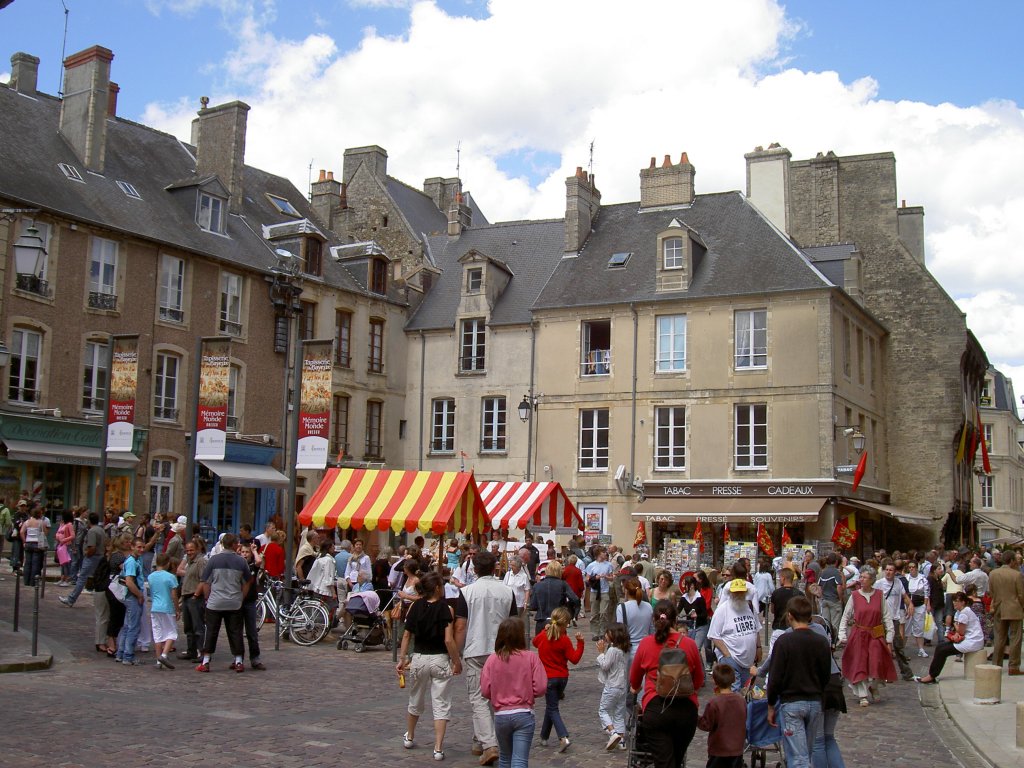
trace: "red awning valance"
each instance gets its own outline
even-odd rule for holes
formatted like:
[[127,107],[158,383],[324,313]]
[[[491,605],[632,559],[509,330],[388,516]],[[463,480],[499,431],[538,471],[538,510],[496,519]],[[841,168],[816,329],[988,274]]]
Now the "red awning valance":
[[478,484],[480,494],[486,507],[492,528],[523,528],[530,527],[541,529],[582,528],[584,522],[558,482],[483,482]]

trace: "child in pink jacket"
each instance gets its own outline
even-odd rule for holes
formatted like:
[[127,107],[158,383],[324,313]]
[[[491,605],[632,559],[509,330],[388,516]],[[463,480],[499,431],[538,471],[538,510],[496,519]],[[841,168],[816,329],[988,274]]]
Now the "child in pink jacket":
[[546,691],[547,677],[542,663],[535,653],[527,651],[523,621],[519,618],[506,618],[499,627],[495,643],[495,653],[488,658],[483,667],[480,680],[481,694],[490,701],[495,713],[495,730],[499,751],[499,768],[527,768],[530,749],[536,725],[533,707],[535,699]]

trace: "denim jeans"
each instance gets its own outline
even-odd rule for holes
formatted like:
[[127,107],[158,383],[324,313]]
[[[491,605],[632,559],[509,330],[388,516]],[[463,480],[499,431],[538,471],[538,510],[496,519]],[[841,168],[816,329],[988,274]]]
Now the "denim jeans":
[[42,577],[44,562],[46,554],[46,550],[38,547],[26,546],[24,549],[24,555],[23,573],[25,586],[32,586],[36,577]]
[[495,717],[495,730],[499,752],[498,768],[528,768],[529,753],[536,726],[535,714],[531,711],[504,715],[499,713]]
[[742,664],[734,657],[731,656],[727,658],[722,657],[718,659],[718,663],[724,664],[733,668],[736,674],[735,680],[731,689],[734,692],[739,692],[747,683],[750,677],[749,667]]
[[568,732],[559,713],[559,701],[567,685],[568,678],[548,678],[545,699],[546,706],[541,731],[541,739],[545,740],[549,738],[552,728],[554,728],[559,738],[568,737]]
[[117,656],[121,660],[130,661],[134,659],[136,641],[140,632],[143,609],[143,604],[133,595],[129,592],[126,597],[124,604],[125,608],[125,617],[123,626],[119,634]]
[[834,738],[835,728],[840,714],[838,710],[829,709],[824,711],[820,726],[815,737],[812,759],[813,768],[846,768],[838,745]]
[[779,715],[778,719],[782,729],[782,738],[787,768],[811,768],[810,757],[822,717],[821,701],[793,701],[781,703],[778,708]]
[[102,556],[103,555],[84,556],[79,569],[76,583],[71,593],[67,597],[67,601],[73,605],[83,590],[87,579],[92,575]]

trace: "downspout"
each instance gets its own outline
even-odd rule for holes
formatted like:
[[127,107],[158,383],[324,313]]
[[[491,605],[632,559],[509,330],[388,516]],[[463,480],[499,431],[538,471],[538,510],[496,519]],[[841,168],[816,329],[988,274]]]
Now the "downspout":
[[532,452],[534,424],[538,416],[534,394],[535,378],[535,360],[536,326],[535,322],[530,322],[531,340],[528,397],[528,401],[533,409],[528,420],[528,436],[526,470],[526,481],[530,482],[533,474],[531,461],[536,460]]
[[425,402],[425,336],[423,330],[419,331],[421,343],[420,389],[419,408],[418,445],[418,468],[421,472],[424,468],[423,463],[424,412]]
[[635,476],[635,443],[637,436],[637,386],[638,364],[638,314],[634,303],[630,302],[630,308],[633,318],[633,346],[631,400],[631,429],[630,450],[629,469],[631,483]]

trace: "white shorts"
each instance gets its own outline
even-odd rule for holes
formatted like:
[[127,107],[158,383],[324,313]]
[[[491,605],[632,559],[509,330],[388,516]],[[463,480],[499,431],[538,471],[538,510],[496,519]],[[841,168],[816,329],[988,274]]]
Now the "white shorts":
[[161,643],[170,640],[176,640],[178,636],[176,620],[174,614],[158,613],[151,613],[151,621],[153,640],[156,643]]
[[429,696],[434,720],[449,720],[452,700],[451,684],[453,680],[450,660],[447,654],[414,654],[408,672],[408,681],[409,701],[407,710],[409,714],[418,716],[424,714]]

